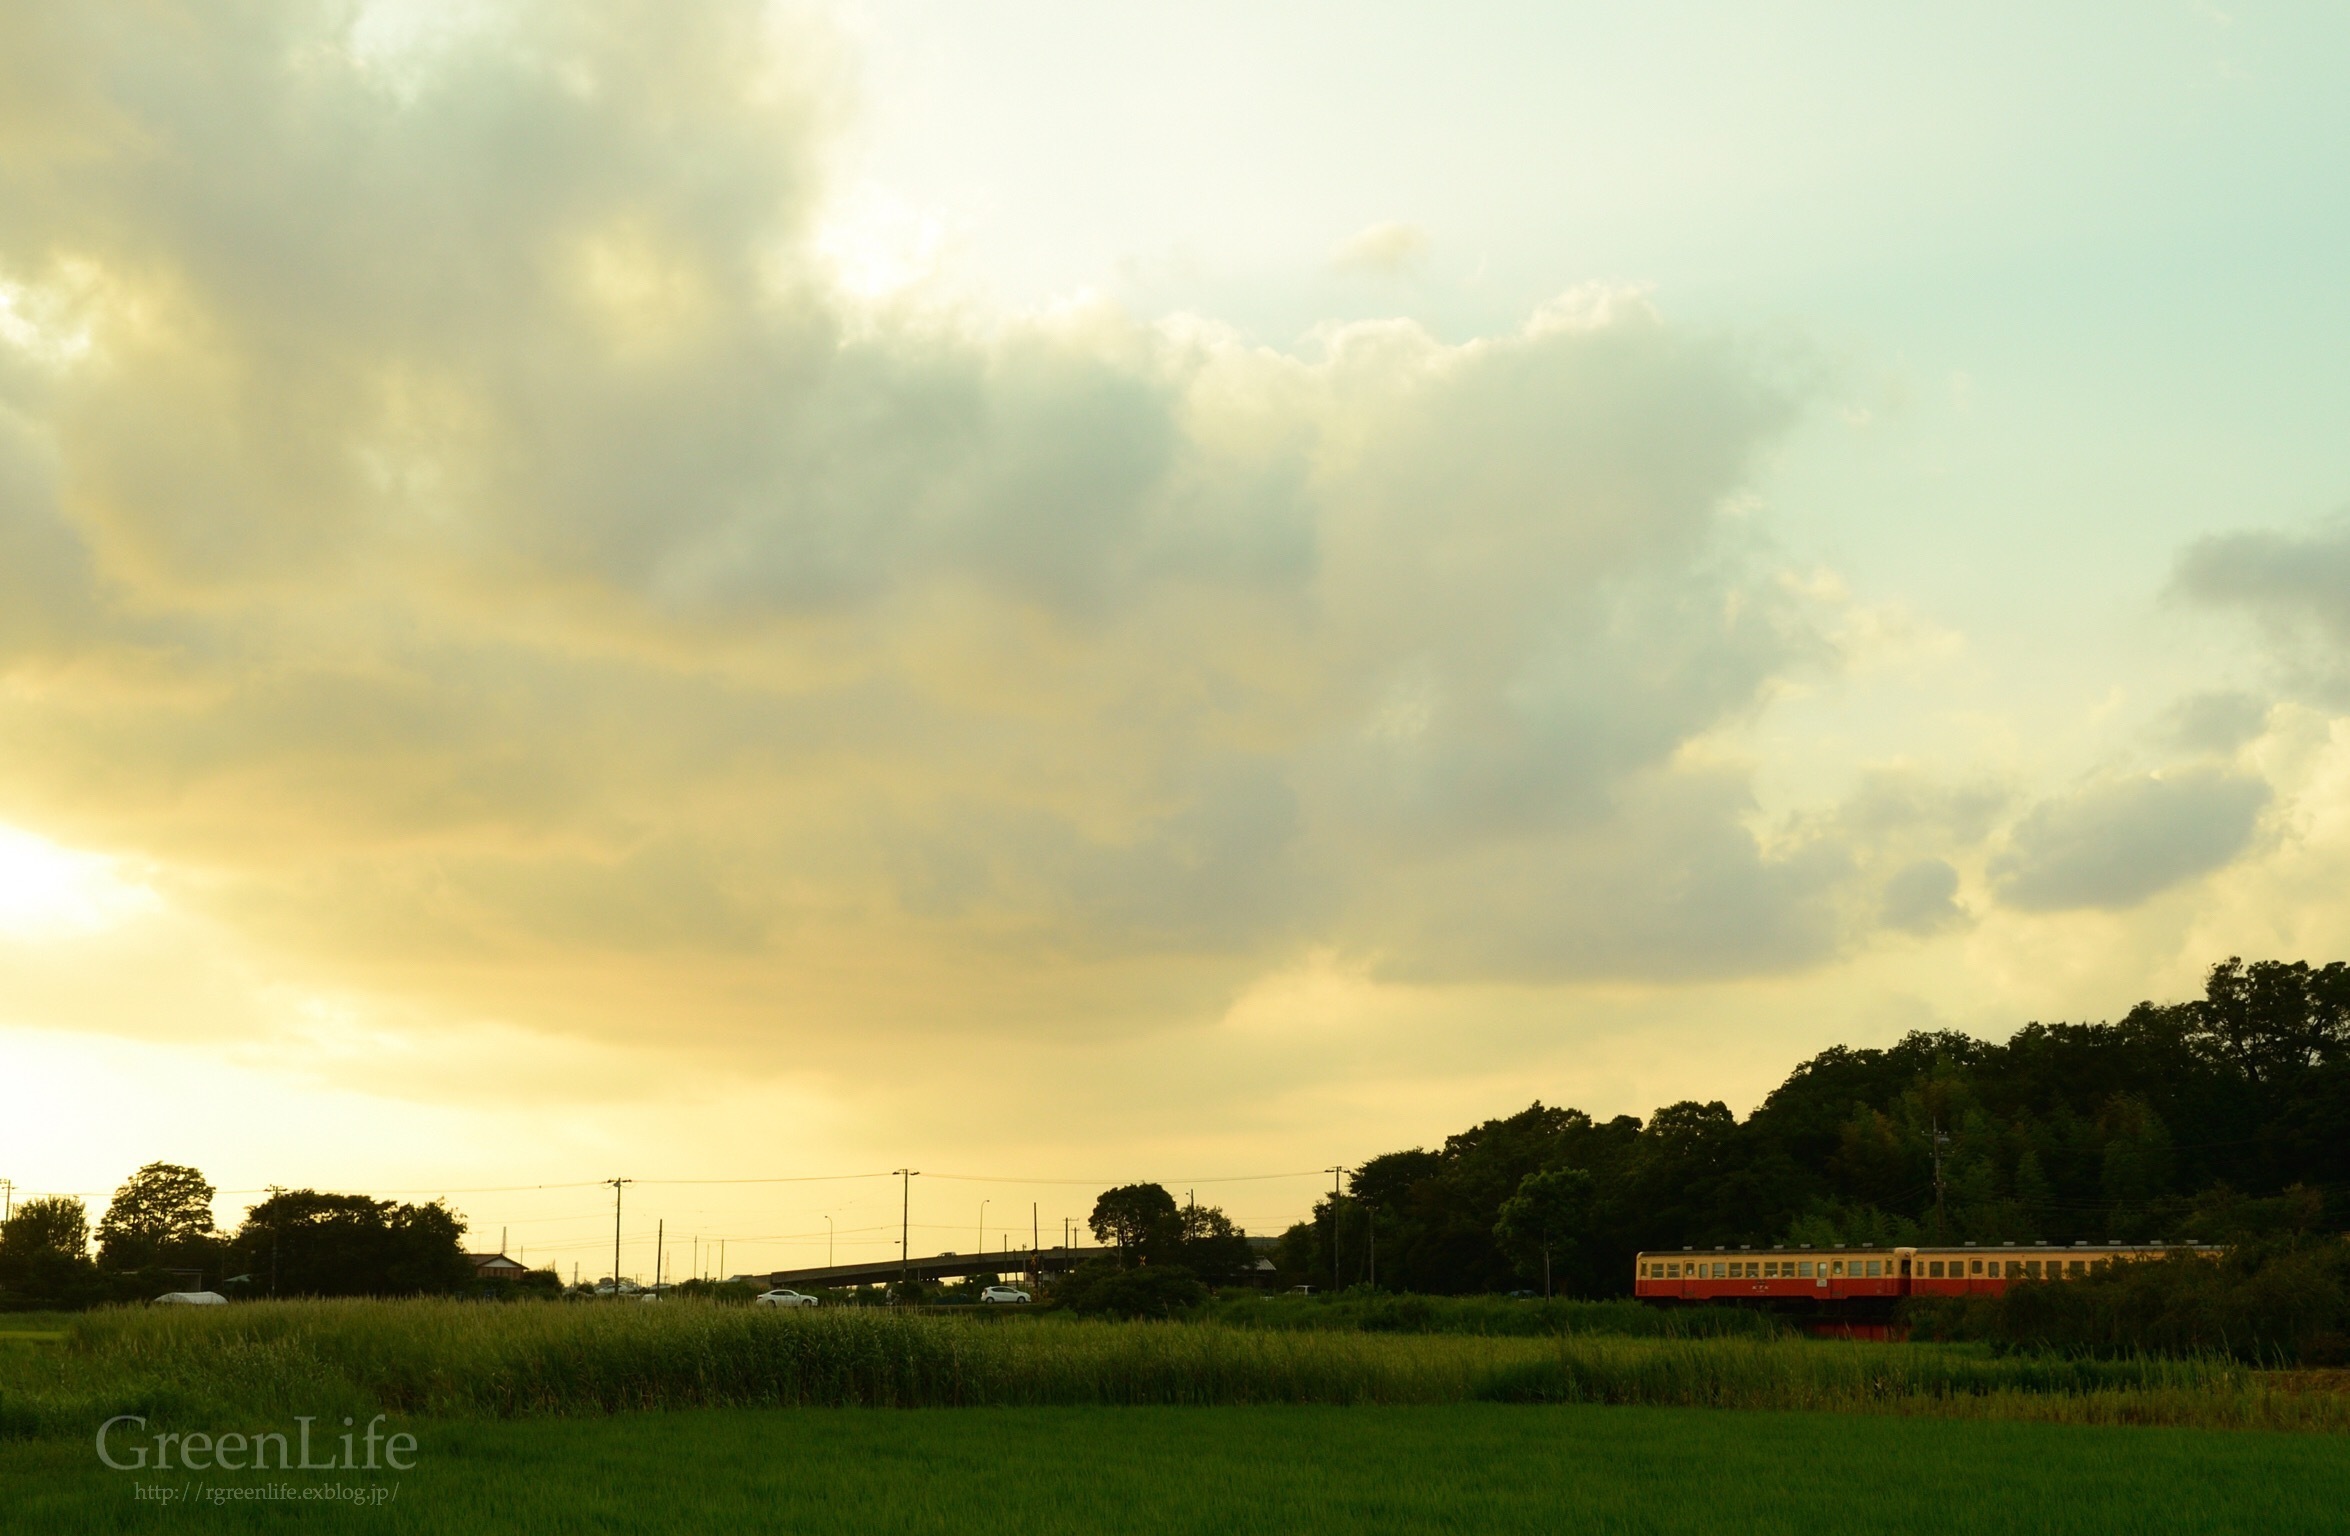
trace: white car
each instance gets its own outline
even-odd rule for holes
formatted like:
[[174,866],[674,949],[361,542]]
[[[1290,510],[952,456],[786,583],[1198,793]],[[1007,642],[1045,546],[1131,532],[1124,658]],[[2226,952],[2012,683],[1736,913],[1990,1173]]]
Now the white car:
[[1011,1286],[998,1284],[988,1286],[981,1292],[979,1300],[984,1304],[1015,1303],[1028,1303],[1033,1299],[1029,1292]]
[[772,1307],[815,1307],[821,1304],[818,1298],[786,1288],[775,1288],[762,1293],[753,1298],[755,1304]]

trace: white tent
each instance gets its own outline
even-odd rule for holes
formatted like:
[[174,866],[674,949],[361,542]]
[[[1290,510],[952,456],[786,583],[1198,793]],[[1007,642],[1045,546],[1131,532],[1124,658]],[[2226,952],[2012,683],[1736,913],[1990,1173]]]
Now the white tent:
[[152,1305],[192,1305],[203,1306],[227,1304],[227,1298],[215,1291],[182,1291],[163,1294],[153,1299]]

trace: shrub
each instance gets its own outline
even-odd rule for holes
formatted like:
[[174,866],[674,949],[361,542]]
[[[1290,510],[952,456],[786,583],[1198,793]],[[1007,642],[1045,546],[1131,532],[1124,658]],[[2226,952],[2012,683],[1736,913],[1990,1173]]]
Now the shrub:
[[2165,1259],[2107,1265],[2082,1278],[2015,1284],[2002,1296],[1909,1305],[1904,1314],[1918,1337],[1948,1340],[1986,1340],[2008,1349],[2050,1349],[2073,1354],[2222,1354],[2253,1363],[2350,1364],[2350,1243],[2286,1238],[2241,1246],[2217,1261],[2180,1252]]
[[1208,1300],[1207,1288],[1187,1269],[1176,1265],[1152,1265],[1129,1269],[1087,1263],[1071,1274],[1060,1286],[1057,1297],[1065,1307],[1081,1316],[1129,1318],[1173,1318],[1200,1306]]

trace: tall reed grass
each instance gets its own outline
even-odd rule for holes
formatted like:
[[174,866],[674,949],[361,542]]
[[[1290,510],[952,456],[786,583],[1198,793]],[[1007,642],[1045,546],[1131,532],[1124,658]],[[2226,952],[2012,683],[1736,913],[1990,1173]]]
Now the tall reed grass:
[[1541,1337],[1565,1335],[1677,1338],[1789,1336],[1796,1330],[1768,1312],[1734,1307],[1657,1308],[1632,1300],[1576,1300],[1349,1292],[1326,1296],[1244,1294],[1219,1297],[1201,1315],[1201,1320],[1237,1327],[1275,1330],[1469,1334],[1502,1337]]
[[2285,1390],[2228,1361],[2004,1358],[1967,1347],[1835,1343],[1800,1339],[1662,1339],[1378,1334],[1236,1328],[1209,1323],[1107,1324],[1041,1319],[1018,1327],[872,1311],[793,1313],[679,1303],[649,1307],[359,1302],[256,1303],[215,1310],[109,1311],[75,1317],[61,1343],[0,1353],[0,1435],[84,1434],[115,1413],[138,1413],[163,1428],[381,1413],[427,1417],[570,1415],[688,1407],[1316,1404],[1430,1404],[1468,1401],[1634,1403],[2328,1429],[2350,1428],[2350,1395]]

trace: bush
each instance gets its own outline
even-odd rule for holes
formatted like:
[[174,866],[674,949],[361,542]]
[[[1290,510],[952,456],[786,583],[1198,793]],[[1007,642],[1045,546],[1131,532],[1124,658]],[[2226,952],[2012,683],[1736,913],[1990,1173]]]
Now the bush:
[[1174,1265],[1153,1265],[1124,1270],[1108,1264],[1090,1263],[1081,1266],[1060,1285],[1056,1299],[1077,1315],[1134,1319],[1177,1317],[1202,1305],[1208,1300],[1208,1290],[1189,1269]]
[[1986,1340],[2007,1349],[2053,1349],[2067,1353],[2112,1356],[2139,1353],[2174,1355],[2219,1354],[2255,1363],[2320,1366],[2350,1364],[2350,1243],[2287,1238],[2241,1246],[2217,1261],[2181,1252],[2162,1260],[2107,1265],[2082,1278],[2012,1285],[2003,1296],[1908,1304],[1904,1314],[1917,1337]]

